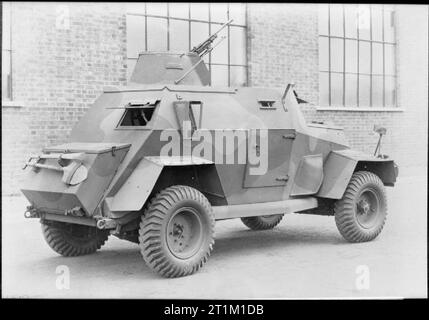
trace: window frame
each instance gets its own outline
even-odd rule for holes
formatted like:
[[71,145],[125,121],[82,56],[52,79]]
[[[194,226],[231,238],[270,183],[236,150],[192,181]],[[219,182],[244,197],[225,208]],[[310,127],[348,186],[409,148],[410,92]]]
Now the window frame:
[[[115,130],[149,130],[153,129],[154,118],[157,116],[157,113],[159,109],[160,104],[160,100],[156,100],[154,104],[152,104],[132,105],[128,104],[122,108],[114,108],[117,109],[124,109],[124,110],[115,128]],[[146,109],[144,108],[148,109],[149,108],[154,109],[151,117],[149,121],[143,126],[139,125],[135,126],[122,126],[121,124],[126,116],[129,109]]]
[[[318,33],[319,49],[320,51],[320,39],[327,39],[327,57],[328,63],[327,70],[322,69],[321,55],[319,50],[319,101],[322,95],[320,83],[320,75],[324,74],[328,74],[327,92],[322,93],[328,95],[328,103],[323,105],[319,104],[318,110],[328,110],[381,111],[385,110],[402,111],[398,105],[397,74],[397,48],[395,12],[395,7],[386,8],[386,5],[360,4],[354,4],[356,9],[356,36],[346,36],[346,12],[344,4],[323,4],[324,8],[319,7],[319,24]],[[342,41],[342,71],[332,71],[332,54],[331,50],[332,46],[332,39],[338,39]],[[341,6],[342,35],[331,35],[331,10],[332,6]],[[340,74],[342,77],[342,91],[341,104],[333,104],[332,93],[332,74]],[[362,7],[367,7],[369,12],[369,39],[363,39],[360,34],[362,32],[359,26],[359,12]],[[356,72],[346,71],[347,66],[346,61],[352,56],[346,54],[346,41],[351,41],[356,42],[355,46],[357,50],[355,54],[357,61]],[[346,75],[350,75],[356,78],[356,100],[355,105],[347,105],[346,88]],[[369,43],[370,68],[369,73],[365,72],[361,72],[359,60],[361,59],[360,50],[361,43]],[[369,104],[364,104],[360,103],[359,92],[359,82],[362,76],[369,77]],[[382,48],[382,73],[375,73],[373,69],[373,50],[374,44],[381,44]],[[381,40],[373,39],[373,10],[381,10],[381,16],[382,35]],[[374,77],[382,77],[382,105],[374,105],[373,101]],[[386,46],[392,46],[394,51],[393,64],[394,62],[394,73],[390,74],[386,73]],[[392,16],[394,37],[392,41],[385,38],[386,29],[385,18],[387,11]],[[394,84],[394,102],[391,106],[386,104],[387,97],[386,82],[389,78],[393,80]],[[320,27],[321,19],[327,19],[327,34],[322,33]]]
[[[248,43],[247,36],[247,4],[243,3],[244,9],[244,20],[243,24],[232,23],[226,27],[227,37],[226,42],[227,40],[227,63],[218,63],[212,62],[212,53],[209,53],[207,66],[210,73],[210,80],[209,85],[212,86],[212,66],[222,66],[227,67],[228,73],[227,86],[229,87],[233,86],[231,83],[231,69],[235,67],[244,68],[245,76],[244,86],[248,86],[249,82],[249,70],[247,52],[247,47]],[[152,18],[165,19],[167,22],[167,51],[170,50],[170,20],[188,22],[188,51],[199,44],[192,41],[192,23],[201,23],[208,24],[208,31],[210,35],[218,29],[213,30],[212,26],[220,27],[225,22],[212,21],[212,3],[205,3],[208,8],[208,20],[204,20],[192,18],[191,11],[191,3],[183,3],[187,5],[187,18],[171,16],[170,11],[170,3],[166,3],[166,15],[148,14],[147,3],[143,3],[140,5],[144,6],[143,12],[131,12],[127,7],[126,16],[137,16],[144,17],[145,30],[144,31],[144,51],[148,52],[148,18]],[[245,34],[244,64],[235,64],[231,62],[231,28],[242,28]],[[129,65],[128,61],[132,60],[137,61],[138,57],[133,57],[127,52],[127,68]],[[230,20],[230,3],[225,3],[227,6],[227,20]],[[132,74],[130,72],[127,78]],[[217,41],[221,41],[219,37]],[[127,28],[126,32],[129,32]]]
[[[2,2],[2,33],[4,32],[5,28],[3,28],[3,24],[5,21],[3,17],[7,14],[9,16],[7,21],[8,25],[7,31],[8,30],[9,43],[5,47],[3,44],[4,35],[2,34],[2,66],[3,64],[3,54],[7,54],[9,57],[9,68],[10,72],[7,76],[7,85],[6,83],[7,88],[5,97],[2,89],[2,106],[4,101],[5,105],[6,104],[14,101],[13,97],[13,93],[12,62],[12,14],[11,2]],[[3,77],[3,71],[6,69],[2,67],[2,79]]]

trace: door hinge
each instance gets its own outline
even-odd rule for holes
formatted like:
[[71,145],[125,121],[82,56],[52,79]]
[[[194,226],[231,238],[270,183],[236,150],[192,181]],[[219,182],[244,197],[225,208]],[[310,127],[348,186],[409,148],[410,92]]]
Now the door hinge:
[[296,138],[296,134],[294,133],[290,133],[292,134],[288,134],[281,136],[285,139],[289,139],[294,140]]

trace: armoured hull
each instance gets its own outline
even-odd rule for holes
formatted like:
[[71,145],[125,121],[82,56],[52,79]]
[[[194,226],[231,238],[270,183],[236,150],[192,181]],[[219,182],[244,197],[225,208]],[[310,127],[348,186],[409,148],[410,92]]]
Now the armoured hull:
[[[323,178],[322,167],[330,151],[345,149],[347,145],[342,131],[318,125],[306,125],[291,92],[287,96],[283,105],[281,91],[267,88],[221,88],[171,85],[157,86],[138,85],[121,89],[111,88],[106,90],[71,132],[70,143],[79,146],[73,150],[66,145],[46,149],[45,152],[74,152],[85,151],[89,158],[83,164],[91,168],[88,178],[79,186],[68,186],[61,182],[61,174],[52,170],[42,169],[29,175],[28,183],[22,191],[36,207],[65,210],[80,206],[89,215],[93,214],[97,205],[107,198],[113,199],[130,177],[142,159],[149,157],[164,157],[163,150],[172,141],[165,141],[176,132],[182,139],[184,128],[174,106],[179,101],[193,101],[200,108],[197,126],[191,130],[189,139],[191,154],[187,154],[184,147],[185,139],[179,141],[180,151],[173,156],[195,156],[195,149],[211,150],[205,154],[200,152],[198,156],[207,160],[205,166],[193,172],[196,178],[191,184],[201,188],[214,203],[225,204],[237,204],[285,200],[291,197],[316,194]],[[137,105],[153,105],[154,111],[148,122],[122,125],[125,114],[131,110],[130,103]],[[260,146],[266,154],[259,164],[262,173],[251,174],[253,164],[249,163],[248,155]],[[118,156],[112,156],[109,151],[113,145],[117,147]],[[250,131],[255,132],[255,141],[250,142]],[[132,209],[140,210],[144,203],[140,203]],[[299,172],[299,165],[305,165],[304,172]],[[232,148],[226,148],[226,143],[233,143]],[[123,211],[116,205],[114,211]],[[246,158],[240,157],[244,151]],[[92,201],[85,201],[86,196]],[[102,165],[103,170],[96,169]]]

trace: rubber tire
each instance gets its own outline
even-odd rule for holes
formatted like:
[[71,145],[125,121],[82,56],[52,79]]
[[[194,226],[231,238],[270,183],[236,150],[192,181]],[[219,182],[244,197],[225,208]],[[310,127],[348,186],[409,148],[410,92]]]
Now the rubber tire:
[[279,224],[283,217],[283,213],[278,215],[274,215],[267,217],[263,216],[251,217],[247,217],[241,218],[242,222],[249,228],[253,230],[267,230],[272,229]]
[[[70,257],[91,254],[101,248],[107,240],[109,236],[109,231],[101,230],[94,227],[73,224],[72,227],[70,224],[61,222],[54,222],[50,221],[48,222],[41,220],[43,236],[50,247],[56,252],[65,257]],[[82,239],[65,230],[67,228],[81,229],[78,232],[88,231],[90,235],[89,239]]]
[[[210,204],[206,197],[196,189],[188,186],[177,185],[166,188],[153,197],[144,213],[140,224],[139,239],[142,256],[147,265],[154,271],[164,277],[169,278],[180,277],[190,275],[198,271],[207,261],[213,249],[214,241],[214,231],[215,221],[213,212]],[[170,250],[167,243],[167,226],[170,219],[176,211],[183,206],[189,206],[197,210],[201,219],[205,221],[202,232],[202,241],[200,249],[192,256],[186,259],[178,259]]]
[[[380,178],[372,172],[363,171],[359,171],[354,173],[342,198],[335,203],[334,212],[336,225],[341,235],[348,241],[353,243],[370,241],[376,238],[383,229],[387,215],[387,200],[384,185]],[[360,193],[367,188],[371,188],[376,192],[376,196],[380,204],[380,208],[378,211],[374,226],[370,228],[365,228],[360,225],[357,219],[356,201],[357,201]]]

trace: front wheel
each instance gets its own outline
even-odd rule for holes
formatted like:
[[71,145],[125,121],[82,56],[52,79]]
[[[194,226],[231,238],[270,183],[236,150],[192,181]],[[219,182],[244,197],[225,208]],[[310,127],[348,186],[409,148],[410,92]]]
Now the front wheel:
[[206,263],[214,245],[214,215],[210,204],[205,196],[197,190],[191,187],[178,185],[167,188],[158,193],[151,201],[143,216],[140,224],[139,237],[141,252],[144,260],[149,267],[162,276],[170,278],[185,276],[195,273]]
[[359,171],[354,173],[344,194],[342,199],[335,203],[335,219],[338,230],[345,239],[350,242],[361,242],[370,241],[377,237],[382,230],[387,216],[387,203],[385,191],[383,183],[379,177],[373,173],[365,171]]

